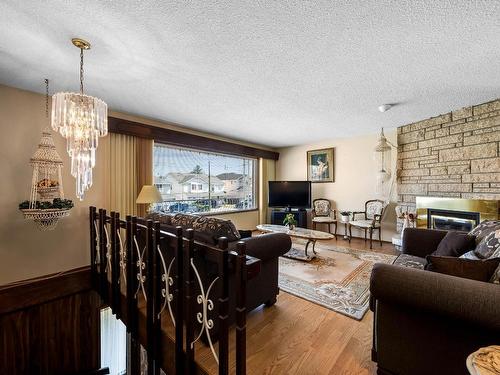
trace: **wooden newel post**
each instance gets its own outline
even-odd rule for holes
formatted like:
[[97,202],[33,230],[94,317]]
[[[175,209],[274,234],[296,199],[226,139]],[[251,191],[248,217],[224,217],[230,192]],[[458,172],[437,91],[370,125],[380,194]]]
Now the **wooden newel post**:
[[90,249],[91,253],[90,254],[91,262],[90,267],[91,265],[91,281],[93,289],[97,290],[98,286],[97,277],[97,263],[96,259],[97,255],[97,246],[100,246],[96,242],[96,235],[97,237],[96,228],[96,222],[95,224],[96,216],[96,207],[91,206],[89,209],[90,236]]
[[161,328],[161,320],[162,318],[160,314],[162,303],[162,275],[163,271],[162,266],[162,254],[159,253],[163,251],[161,247],[160,223],[156,220],[153,225],[154,233],[153,249],[154,255],[154,286],[153,295],[154,299],[153,318],[153,351],[152,353],[154,361],[154,374],[159,375],[162,357],[161,344],[162,333]]
[[236,304],[236,375],[246,375],[246,287],[247,279],[246,256],[246,244],[242,241],[237,242],[236,280],[237,287],[236,292],[237,299]]
[[126,219],[126,257],[127,261],[126,266],[126,286],[127,318],[128,324],[126,325],[128,333],[132,332],[132,326],[131,321],[132,313],[131,309],[132,305],[134,289],[135,268],[134,253],[134,235],[132,229],[132,216],[127,214]]
[[154,286],[154,252],[153,229],[153,224],[152,220],[147,220],[146,225],[146,271],[146,316],[147,344],[146,346],[147,352],[148,374],[153,374],[154,366],[153,356],[154,346]]
[[175,365],[177,373],[182,374],[185,368],[184,363],[184,352],[183,345],[184,329],[183,324],[184,320],[183,301],[183,232],[182,227],[178,226],[175,231],[176,236],[175,253],[175,265],[174,288],[173,296],[175,303],[175,318],[176,322],[175,329]]
[[120,219],[120,215],[117,211],[115,214],[115,237],[114,256],[113,260],[114,264],[113,271],[115,273],[114,284],[114,295],[116,316],[117,320],[122,318],[121,293],[120,281],[121,269],[120,261],[121,241],[120,233],[121,229]]
[[119,230],[119,222],[117,222],[117,217],[119,217],[119,214],[115,212],[111,212],[110,217],[110,240],[111,244],[110,251],[110,266],[108,270],[111,276],[111,291],[110,306],[113,312],[119,320],[120,315],[119,310],[119,296],[117,292],[118,290],[119,266],[118,241],[117,230]]
[[218,242],[218,246],[221,251],[219,258],[219,262],[218,266],[219,270],[219,287],[220,291],[219,298],[219,345],[219,374],[224,375],[228,374],[228,370],[229,324],[229,253],[227,249],[228,245],[228,241],[226,237],[221,237]]
[[194,256],[194,230],[189,228],[186,232],[186,241],[183,253],[184,259],[183,259],[185,287],[184,289],[185,313],[186,335],[186,374],[190,375],[195,373],[195,351],[194,344],[192,348],[190,344],[194,341],[195,335],[195,323],[196,321],[194,305],[196,300],[194,273],[191,266],[191,260]]
[[127,218],[127,243],[131,245],[127,247],[127,257],[128,261],[127,266],[127,319],[128,322],[127,329],[130,334],[130,352],[131,374],[136,374],[140,373],[140,345],[138,341],[138,313],[136,293],[138,285],[138,281],[137,277],[138,271],[137,265],[138,257],[136,245],[137,237],[138,233],[137,228],[137,218],[129,216]]
[[108,301],[108,290],[106,270],[107,261],[106,257],[107,247],[107,241],[105,229],[106,223],[106,210],[102,209],[99,209],[99,226],[98,224],[99,235],[100,263],[99,268],[99,293],[104,302],[107,303]]

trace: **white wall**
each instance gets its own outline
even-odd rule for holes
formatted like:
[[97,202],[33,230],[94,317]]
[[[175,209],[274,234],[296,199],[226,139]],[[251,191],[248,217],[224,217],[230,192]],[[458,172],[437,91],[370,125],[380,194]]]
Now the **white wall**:
[[[360,137],[333,139],[311,144],[278,149],[280,156],[276,166],[276,180],[307,180],[307,162],[306,154],[308,150],[335,147],[334,164],[335,183],[312,183],[312,198],[325,198],[330,199],[337,210],[360,211],[364,210],[364,202],[370,199],[378,198],[375,193],[375,163],[373,159],[373,150],[377,142],[378,134],[374,134]],[[396,230],[396,222],[394,206],[390,205],[384,218],[382,236],[384,240],[390,241]],[[385,136],[396,145],[396,131],[388,131]],[[397,157],[395,149],[392,153],[394,166]],[[339,231],[343,233],[344,227],[342,223],[339,227]],[[353,233],[354,236],[360,236],[361,232]]]

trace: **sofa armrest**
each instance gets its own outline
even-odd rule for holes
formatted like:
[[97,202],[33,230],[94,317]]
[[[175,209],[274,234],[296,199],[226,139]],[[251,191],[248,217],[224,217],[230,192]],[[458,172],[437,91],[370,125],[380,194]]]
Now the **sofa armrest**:
[[246,243],[246,253],[251,256],[261,259],[263,261],[281,256],[290,250],[291,246],[291,239],[286,233],[268,233],[240,240]]
[[465,321],[492,329],[500,331],[500,285],[456,277],[429,271],[378,263],[374,265],[371,276],[370,289],[372,298],[377,301],[382,301],[389,304],[404,306],[413,310],[425,313],[437,314],[451,318]]
[[436,250],[440,242],[446,234],[446,231],[435,230],[419,228],[407,228],[403,230],[402,245],[402,253],[422,257],[430,254]]

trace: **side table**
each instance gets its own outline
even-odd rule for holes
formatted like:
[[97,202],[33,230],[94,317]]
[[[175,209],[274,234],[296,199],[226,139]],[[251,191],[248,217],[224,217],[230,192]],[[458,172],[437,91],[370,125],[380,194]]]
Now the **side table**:
[[476,351],[472,353],[467,357],[466,361],[466,365],[467,369],[471,375],[483,375],[496,374],[500,373],[500,345],[491,345],[491,346],[480,348]]

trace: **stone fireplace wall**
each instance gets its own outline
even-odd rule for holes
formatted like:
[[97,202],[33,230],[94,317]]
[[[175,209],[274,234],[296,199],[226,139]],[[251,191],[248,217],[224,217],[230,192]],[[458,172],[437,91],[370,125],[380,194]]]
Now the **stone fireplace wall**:
[[[474,199],[500,199],[500,99],[487,103],[463,108],[425,120],[399,127],[398,135],[398,203],[404,211],[415,212],[415,198],[419,196],[452,197]],[[402,225],[398,220],[398,231]]]

